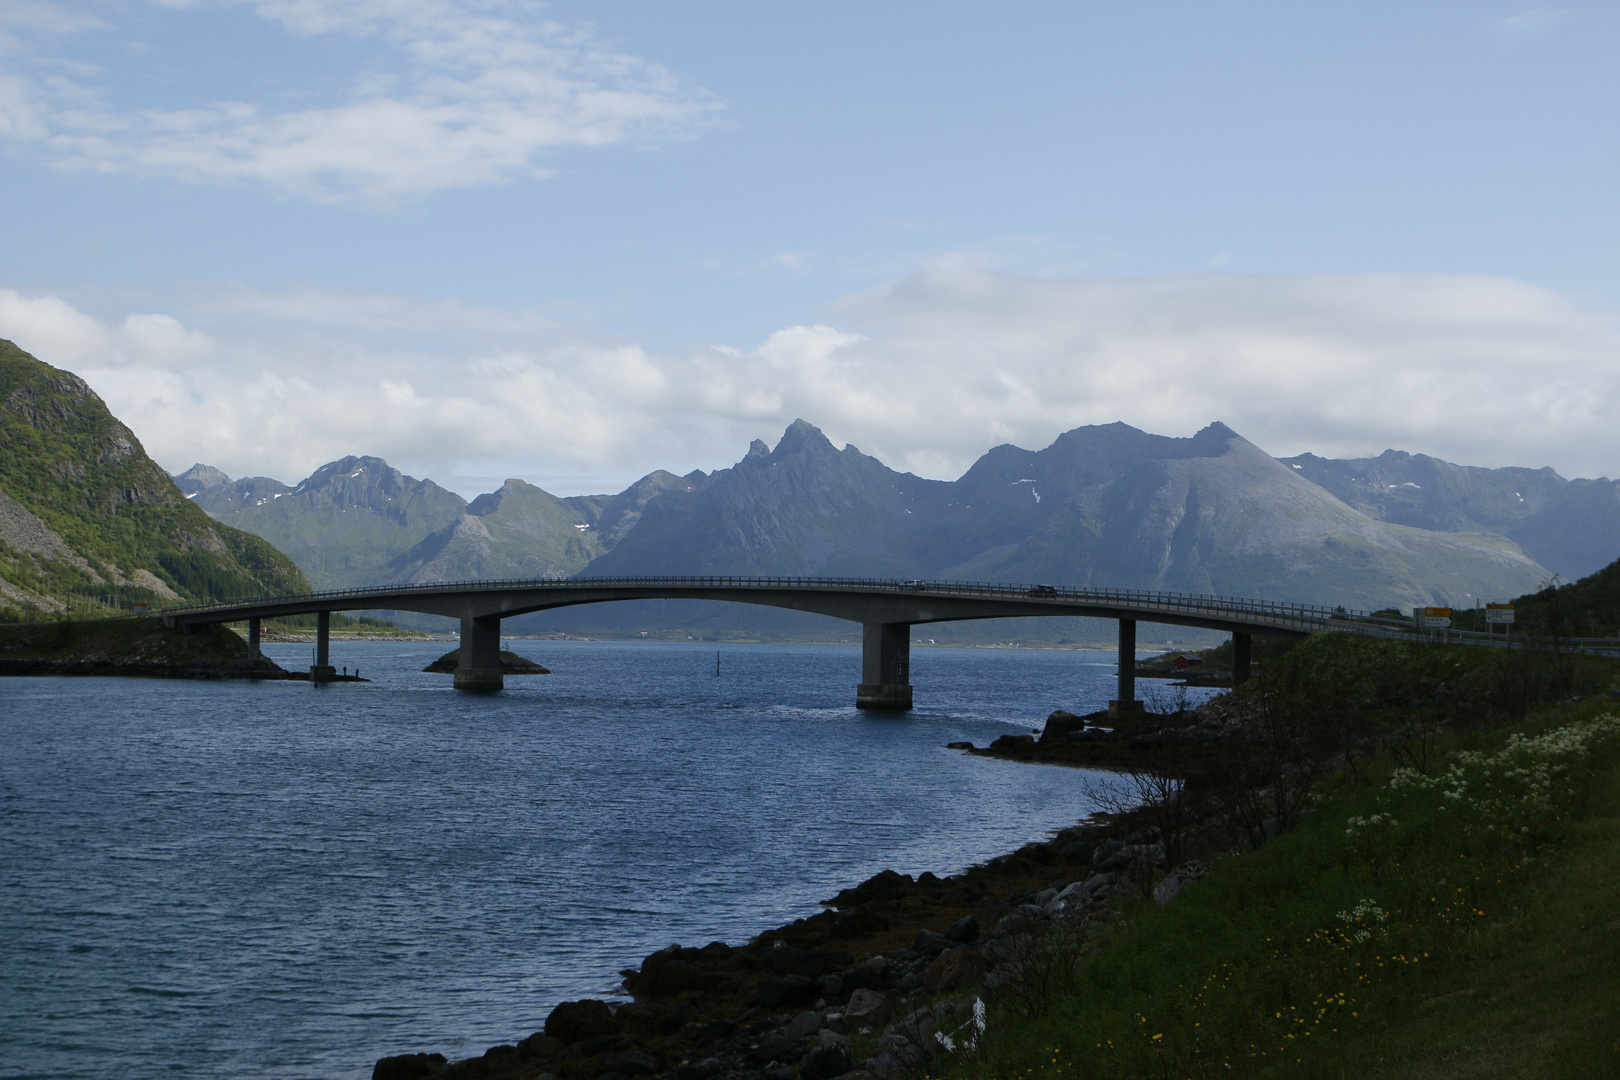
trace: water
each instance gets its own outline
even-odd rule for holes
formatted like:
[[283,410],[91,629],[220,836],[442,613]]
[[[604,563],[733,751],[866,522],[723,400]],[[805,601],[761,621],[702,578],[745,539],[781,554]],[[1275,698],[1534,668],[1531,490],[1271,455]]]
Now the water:
[[[821,646],[729,646],[697,645],[653,643],[519,642],[555,675],[509,679],[512,688],[493,698],[455,694],[447,676],[419,672],[445,643],[336,643],[333,658],[376,681],[359,685],[38,678],[0,680],[0,1077],[365,1077],[381,1055],[427,1049],[465,1057],[539,1029],[557,1000],[615,992],[619,970],[671,942],[735,941],[818,909],[815,902],[880,870],[954,872],[1088,815],[1086,773],[967,757],[943,744],[1031,729],[1054,707],[1097,708],[1112,695],[1113,658],[1099,653],[918,648],[912,664],[919,708],[901,718],[865,715],[852,708],[858,649]],[[308,665],[309,646],[267,647],[288,668]]]

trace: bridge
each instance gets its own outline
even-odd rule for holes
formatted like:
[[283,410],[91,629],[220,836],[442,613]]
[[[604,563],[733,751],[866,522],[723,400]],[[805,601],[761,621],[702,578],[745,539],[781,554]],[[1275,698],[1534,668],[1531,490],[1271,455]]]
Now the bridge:
[[862,624],[862,669],[855,704],[862,709],[910,709],[914,700],[908,665],[912,625],[1007,617],[1082,616],[1118,621],[1119,691],[1110,708],[1124,712],[1141,708],[1135,697],[1136,623],[1142,621],[1230,632],[1234,645],[1233,682],[1249,678],[1254,632],[1302,635],[1322,631],[1347,631],[1387,637],[1411,637],[1411,623],[1366,613],[1270,601],[1192,594],[981,582],[801,577],[605,577],[601,578],[505,580],[376,587],[293,595],[164,610],[165,622],[178,628],[246,620],[252,654],[258,657],[263,619],[314,613],[317,617],[316,657],[309,675],[317,683],[334,678],[329,649],[331,612],[353,610],[399,610],[451,617],[460,621],[460,657],[453,684],[464,691],[493,691],[505,684],[499,658],[502,618],[577,605],[644,599],[689,599],[737,602],[810,612]]

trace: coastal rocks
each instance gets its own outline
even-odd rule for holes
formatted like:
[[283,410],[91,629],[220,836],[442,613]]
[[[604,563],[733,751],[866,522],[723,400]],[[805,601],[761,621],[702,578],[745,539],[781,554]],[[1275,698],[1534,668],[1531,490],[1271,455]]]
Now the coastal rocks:
[[598,1061],[603,1070],[626,1076],[650,1075],[659,1072],[659,1062],[648,1054],[633,1050],[623,1053],[609,1053],[599,1056]]
[[579,1001],[564,1002],[555,1007],[545,1020],[544,1033],[566,1045],[612,1036],[618,1032],[618,1024],[611,1009],[605,1002],[593,998]]
[[1056,710],[1049,715],[1040,737],[1042,744],[1048,741],[1057,742],[1067,739],[1072,732],[1083,730],[1087,726],[1088,718],[1063,710]]
[[884,870],[857,886],[841,890],[827,905],[840,909],[854,908],[874,900],[894,900],[903,896],[906,888],[914,883],[910,875],[903,875],[891,870]]
[[846,940],[882,933],[890,928],[890,921],[880,913],[868,908],[862,908],[835,917],[832,930],[832,936],[837,939]]
[[980,926],[976,916],[969,915],[955,922],[942,935],[949,941],[961,944],[969,944],[978,939],[980,935]]
[[1009,735],[999,737],[990,744],[989,750],[993,752],[1015,752],[1031,750],[1035,745],[1035,737],[1031,735]]
[[758,997],[759,1004],[766,1010],[773,1011],[782,1008],[808,1004],[815,999],[819,988],[815,980],[805,975],[790,974],[770,977],[761,982]]
[[372,1080],[418,1080],[432,1075],[445,1067],[448,1060],[441,1054],[414,1053],[382,1058],[374,1066]]

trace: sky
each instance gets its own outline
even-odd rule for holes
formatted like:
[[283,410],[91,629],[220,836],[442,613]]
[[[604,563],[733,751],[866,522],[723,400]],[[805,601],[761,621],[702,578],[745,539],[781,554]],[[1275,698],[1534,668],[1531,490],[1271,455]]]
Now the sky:
[[86,379],[162,465],[295,480],[345,454],[373,454],[470,497],[517,476],[562,495],[617,491],[647,471],[723,468],[800,417],[898,468],[949,480],[999,442],[1039,448],[1070,427],[1119,421],[1181,437],[1219,419],[1275,455],[1366,456],[1393,447],[1469,464],[1551,466],[1567,476],[1620,475],[1620,6],[1430,1],[1426,3],[753,3],[629,0],[0,0],[0,336]]

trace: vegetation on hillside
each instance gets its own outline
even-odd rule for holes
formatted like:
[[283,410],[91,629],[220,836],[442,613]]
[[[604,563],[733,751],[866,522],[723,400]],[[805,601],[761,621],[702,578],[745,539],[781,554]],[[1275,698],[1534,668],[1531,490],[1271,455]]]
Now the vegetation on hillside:
[[[1154,853],[1127,873],[1136,891],[1114,904],[1123,921],[1097,920],[1056,928],[1015,959],[1017,980],[991,994],[982,1032],[966,1023],[916,1071],[965,1077],[1448,1076],[1620,1076],[1612,1005],[1620,990],[1620,717],[1620,663],[1549,648],[1498,650],[1317,635],[1262,667],[1260,678],[1229,697],[1198,721],[1173,717],[1147,738],[1162,748],[1155,765],[1130,774],[1114,798],[1140,850]],[[1162,908],[1149,897],[1166,870],[1193,880]],[[1591,587],[1570,595],[1572,617],[1605,595]]]
[[26,618],[57,614],[80,614],[168,598],[215,599],[306,589],[308,583],[293,562],[259,537],[215,523],[183,497],[163,469],[147,456],[134,435],[79,377],[40,362],[8,341],[0,341],[0,489],[8,498],[8,530],[0,532],[0,617]]

